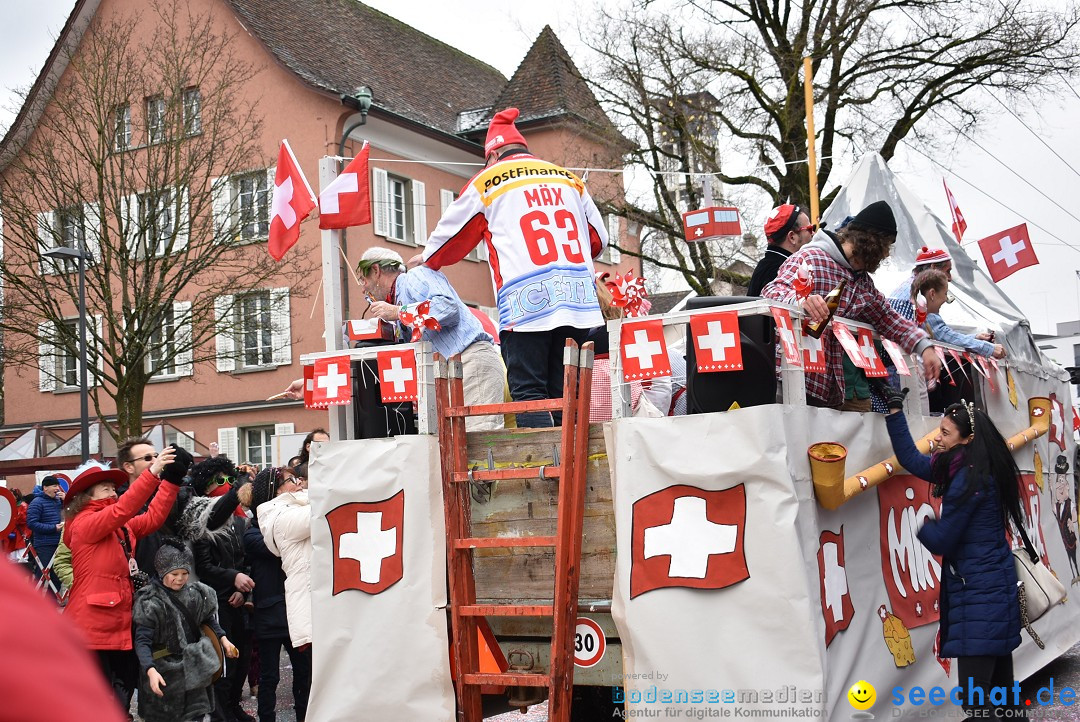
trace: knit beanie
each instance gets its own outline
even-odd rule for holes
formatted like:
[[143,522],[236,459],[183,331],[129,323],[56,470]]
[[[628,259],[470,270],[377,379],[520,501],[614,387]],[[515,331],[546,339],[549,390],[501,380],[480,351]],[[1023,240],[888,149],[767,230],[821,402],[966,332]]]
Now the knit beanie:
[[930,265],[948,262],[952,260],[950,255],[946,249],[932,249],[924,245],[918,253],[915,260],[915,266]]
[[520,112],[517,108],[509,108],[497,113],[491,120],[487,133],[484,150],[486,155],[503,146],[515,144],[527,145],[524,138],[517,129],[514,123],[519,116]]
[[162,545],[158,550],[154,559],[154,567],[159,577],[163,579],[169,572],[179,569],[183,569],[191,573],[193,568],[193,562],[192,555],[183,543],[173,539],[166,538],[162,541]]
[[252,492],[251,509],[254,511],[262,504],[273,499],[276,494],[277,488],[275,470],[273,467],[261,470],[255,477],[252,483]]
[[851,221],[850,226],[856,226],[896,236],[897,230],[895,217],[891,208],[886,201],[877,201],[862,209]]

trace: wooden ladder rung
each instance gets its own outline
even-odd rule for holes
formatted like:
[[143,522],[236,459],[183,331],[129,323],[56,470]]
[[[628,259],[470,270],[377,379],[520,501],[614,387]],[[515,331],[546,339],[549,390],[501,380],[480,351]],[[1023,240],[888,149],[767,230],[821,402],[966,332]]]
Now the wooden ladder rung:
[[463,605],[458,608],[458,613],[463,616],[505,616],[510,617],[553,616],[555,608],[551,605],[514,605],[510,604],[500,605],[477,605]]
[[462,679],[465,684],[474,685],[508,685],[546,687],[550,686],[550,678],[546,675],[535,673],[465,673]]
[[557,466],[545,466],[541,467],[519,467],[490,470],[477,470],[462,472],[458,471],[452,472],[451,478],[453,482],[484,481],[493,481],[517,479],[540,479],[542,468],[544,480],[560,478],[561,468]]
[[454,549],[500,548],[550,547],[557,545],[557,538],[553,536],[524,536],[522,537],[501,537],[497,538],[485,537],[475,538],[473,537],[454,540]]
[[563,399],[549,399],[468,406],[449,406],[445,412],[448,417],[462,417],[486,415],[493,415],[529,412],[534,411],[561,411],[563,407]]

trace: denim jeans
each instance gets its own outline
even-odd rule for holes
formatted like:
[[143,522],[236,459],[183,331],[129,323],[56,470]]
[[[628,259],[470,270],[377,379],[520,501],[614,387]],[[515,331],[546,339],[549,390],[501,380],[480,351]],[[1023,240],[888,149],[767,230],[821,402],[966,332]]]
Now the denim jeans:
[[[502,355],[507,369],[507,379],[513,401],[525,401],[561,398],[563,394],[563,352],[566,339],[571,338],[581,344],[587,337],[589,330],[563,326],[547,331],[532,332],[504,331],[500,333]],[[517,413],[517,426],[523,428],[541,428],[561,425],[561,413],[537,412]]]
[[280,678],[279,663],[281,648],[285,648],[289,656],[293,673],[293,691],[294,705],[298,722],[305,721],[311,684],[312,664],[312,651],[310,645],[303,651],[295,649],[288,638],[266,638],[256,640],[261,667],[258,685],[258,712],[259,722],[276,722],[276,692]]

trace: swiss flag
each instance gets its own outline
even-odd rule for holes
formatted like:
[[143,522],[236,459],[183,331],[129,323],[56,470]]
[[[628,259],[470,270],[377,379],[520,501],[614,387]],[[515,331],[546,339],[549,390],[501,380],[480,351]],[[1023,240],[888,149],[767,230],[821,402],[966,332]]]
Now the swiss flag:
[[953,221],[952,229],[958,243],[961,243],[963,234],[966,231],[967,225],[963,215],[959,208],[953,195],[943,178],[943,182]]
[[354,502],[341,505],[326,514],[326,519],[331,531],[333,554],[333,596],[348,590],[356,590],[373,595],[383,592],[403,578],[404,492],[403,488],[390,498],[375,502]]
[[892,360],[895,367],[899,375],[910,376],[911,374],[903,351],[897,343],[888,339],[882,339],[882,344]]
[[360,151],[347,165],[334,181],[321,191],[319,198],[320,217],[319,222],[320,229],[339,229],[371,223],[370,184],[368,170],[370,147],[366,140]]
[[691,316],[690,327],[696,352],[697,368],[698,372],[742,370],[743,365],[738,314],[735,310]]
[[645,321],[625,322],[621,325],[620,344],[624,381],[648,379],[672,375],[663,329],[663,319],[653,319]]
[[317,359],[313,367],[313,377],[312,404],[319,407],[334,405],[343,405],[351,403],[352,390],[351,377],[351,365],[349,356],[342,355],[328,358]]
[[867,377],[888,377],[888,372],[877,352],[871,330],[859,327],[858,332],[859,349],[866,362],[864,369]]
[[827,647],[838,632],[848,628],[854,615],[854,609],[849,589],[845,562],[844,531],[842,526],[838,534],[824,529],[819,536],[819,548],[817,554],[821,608],[825,624],[825,640]]
[[1025,223],[977,241],[991,277],[995,282],[999,282],[1018,270],[1038,263]]
[[785,359],[791,366],[800,367],[802,362],[799,346],[794,332],[790,314],[786,308],[771,307],[771,312],[774,318],[776,329]]
[[314,365],[305,365],[303,368],[304,394],[304,404],[305,408],[313,409],[318,408],[326,408],[326,405],[316,405],[313,398],[314,384]]
[[868,364],[867,360],[863,357],[859,344],[856,340],[849,327],[845,324],[834,319],[831,325],[833,333],[852,362],[857,367],[865,370]]
[[807,334],[802,337],[803,349],[804,371],[810,373],[826,373],[827,369],[823,341],[819,338],[815,338]]
[[417,401],[418,392],[417,369],[414,350],[410,349],[395,351],[382,351],[377,354],[377,362],[382,402],[390,402]]
[[740,484],[730,489],[711,491],[688,485],[674,485],[638,499],[633,505],[632,516],[630,598],[665,587],[685,587],[701,589],[721,589],[750,578],[744,551],[746,512],[746,497],[744,485]]
[[295,157],[287,140],[283,140],[279,152],[272,198],[268,246],[270,255],[279,262],[284,255],[299,239],[300,224],[316,207],[315,196]]
[[1051,393],[1049,397],[1051,402],[1051,411],[1049,431],[1048,437],[1051,442],[1059,446],[1062,452],[1066,451],[1065,432],[1065,416],[1063,404],[1057,399],[1055,393]]

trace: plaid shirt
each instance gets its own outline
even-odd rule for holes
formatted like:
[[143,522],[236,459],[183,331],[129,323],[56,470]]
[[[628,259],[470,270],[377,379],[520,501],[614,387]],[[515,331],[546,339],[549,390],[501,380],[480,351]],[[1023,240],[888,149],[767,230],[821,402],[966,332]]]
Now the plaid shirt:
[[[800,249],[782,265],[775,280],[763,289],[762,297],[797,305],[796,293],[792,285],[800,264],[805,260],[813,271],[813,287],[810,293],[825,296],[846,278],[847,282],[836,312],[837,316],[874,325],[880,336],[896,341],[906,352],[913,353],[917,344],[928,336],[912,322],[901,318],[878,289],[869,275],[843,266],[813,243]],[[825,405],[834,406],[843,403],[845,395],[843,364],[844,352],[839,342],[830,331],[822,335],[827,368],[824,374],[807,373],[805,377],[807,394]],[[776,355],[779,363],[779,345]]]

